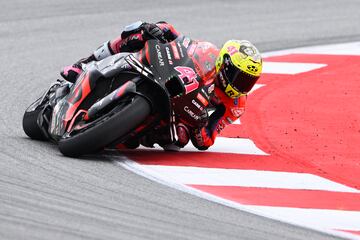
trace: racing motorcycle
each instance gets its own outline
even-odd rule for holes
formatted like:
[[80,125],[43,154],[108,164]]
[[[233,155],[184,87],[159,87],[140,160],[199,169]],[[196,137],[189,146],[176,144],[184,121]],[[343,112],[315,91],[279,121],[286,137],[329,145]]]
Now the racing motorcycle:
[[[140,141],[143,145],[151,147],[153,143],[157,143],[161,146],[177,142],[176,125],[182,123],[191,128],[198,128],[204,126],[207,115],[206,107],[208,106],[211,91],[213,84],[206,85],[195,71],[195,64],[190,56],[196,47],[196,42],[185,36],[180,36],[172,42],[163,42],[157,39],[147,41],[143,49],[135,53],[121,53],[110,56],[100,61],[90,63],[83,66],[83,71],[74,84],[59,80],[55,83],[39,98],[26,109],[23,119],[23,129],[30,138],[38,140],[49,140],[57,143],[62,154],[73,157],[96,152],[105,148],[122,144],[129,146]],[[144,143],[143,139],[153,139],[148,145]]]

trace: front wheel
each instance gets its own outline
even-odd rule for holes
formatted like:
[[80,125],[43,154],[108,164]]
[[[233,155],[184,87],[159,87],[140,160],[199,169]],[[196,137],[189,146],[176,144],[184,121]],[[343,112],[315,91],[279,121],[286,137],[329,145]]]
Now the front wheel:
[[60,140],[59,143],[59,150],[63,155],[71,157],[77,157],[84,154],[94,153],[109,145],[133,130],[146,120],[146,118],[151,114],[151,107],[149,102],[143,96],[135,95],[129,103],[124,106],[120,105],[114,108],[115,113],[110,114],[95,124],[85,130],[69,136]]
[[31,139],[43,141],[47,140],[47,137],[45,136],[43,131],[41,127],[41,119],[43,118],[42,114],[44,114],[44,110],[45,106],[42,102],[42,97],[40,97],[27,108],[23,116],[23,120],[22,125],[23,125],[23,129],[27,136],[29,136]]
[[47,139],[43,133],[40,126],[39,127],[38,120],[40,116],[41,118],[42,110],[43,109],[37,109],[35,110],[30,112],[26,111],[24,114],[23,119],[23,129],[27,136],[29,136],[31,139],[43,141],[47,140]]

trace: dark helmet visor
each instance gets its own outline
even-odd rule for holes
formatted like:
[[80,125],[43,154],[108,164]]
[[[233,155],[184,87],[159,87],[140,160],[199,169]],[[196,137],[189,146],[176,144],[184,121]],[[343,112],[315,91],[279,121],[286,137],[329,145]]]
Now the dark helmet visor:
[[260,77],[253,76],[245,72],[234,66],[230,60],[230,59],[226,60],[225,61],[225,62],[222,72],[229,84],[234,88],[241,93],[248,93],[252,88],[255,84],[257,80]]

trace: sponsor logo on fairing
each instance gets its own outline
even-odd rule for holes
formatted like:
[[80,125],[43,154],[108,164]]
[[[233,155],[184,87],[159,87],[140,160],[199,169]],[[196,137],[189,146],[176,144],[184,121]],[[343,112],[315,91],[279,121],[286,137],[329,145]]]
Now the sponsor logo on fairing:
[[184,56],[184,55],[182,47],[178,41],[177,44],[178,45],[181,58],[185,57]]
[[159,63],[160,66],[164,66],[165,65],[163,59],[162,54],[160,49],[161,49],[159,45],[155,45],[155,48],[156,50]]
[[200,116],[196,115],[188,106],[185,106],[184,109],[184,111],[188,113],[188,115],[192,117],[193,119],[198,120],[200,119]]
[[192,101],[193,105],[195,105],[199,110],[203,111],[204,108],[196,101],[193,99]]
[[172,65],[173,65],[173,63],[170,51],[169,47],[167,47],[165,48],[168,60],[169,64]]
[[202,96],[199,92],[196,97],[204,106],[207,106],[208,105],[208,101],[206,100],[204,96]]
[[174,41],[170,43],[170,45],[172,48],[173,54],[175,59],[180,59],[180,56],[176,45]]

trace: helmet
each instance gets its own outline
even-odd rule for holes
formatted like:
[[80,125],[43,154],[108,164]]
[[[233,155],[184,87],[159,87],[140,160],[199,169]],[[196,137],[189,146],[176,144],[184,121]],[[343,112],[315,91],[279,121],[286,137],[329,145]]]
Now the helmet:
[[255,46],[248,41],[244,40],[229,40],[223,46],[216,61],[216,71],[218,75],[218,79],[220,86],[229,97],[234,98],[240,97],[242,95],[246,95],[254,85],[260,76],[262,69],[262,59],[259,52]]

